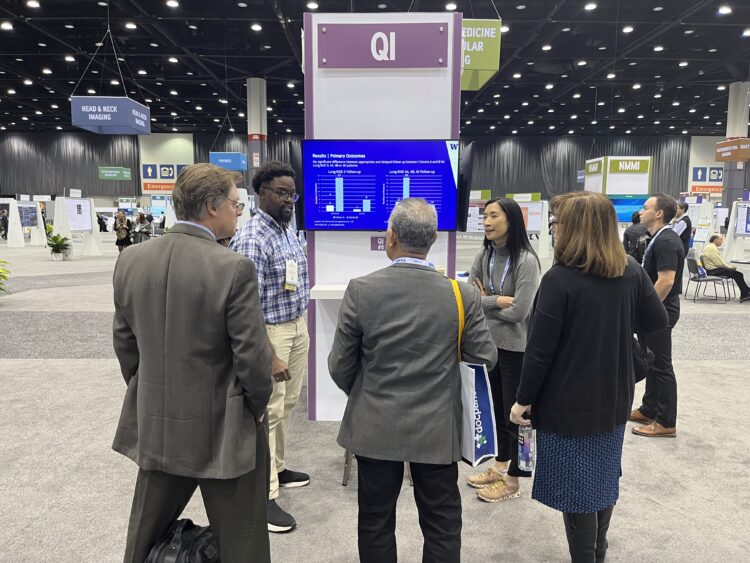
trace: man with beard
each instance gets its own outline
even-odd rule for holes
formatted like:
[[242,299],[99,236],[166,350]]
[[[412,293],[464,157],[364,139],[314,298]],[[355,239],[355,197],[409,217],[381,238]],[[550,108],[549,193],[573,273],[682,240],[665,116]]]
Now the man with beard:
[[257,170],[252,182],[259,201],[259,211],[236,235],[231,242],[229,248],[244,255],[253,261],[257,272],[260,297],[268,335],[274,351],[273,367],[274,387],[268,406],[269,440],[271,465],[268,507],[268,531],[278,533],[289,532],[296,527],[296,520],[276,503],[280,487],[289,488],[307,486],[310,481],[309,475],[285,468],[285,449],[291,412],[297,403],[306,374],[309,337],[304,316],[309,302],[308,273],[306,255],[295,233],[289,227],[295,204],[299,197],[295,189],[295,173],[288,165],[280,162],[270,162]]

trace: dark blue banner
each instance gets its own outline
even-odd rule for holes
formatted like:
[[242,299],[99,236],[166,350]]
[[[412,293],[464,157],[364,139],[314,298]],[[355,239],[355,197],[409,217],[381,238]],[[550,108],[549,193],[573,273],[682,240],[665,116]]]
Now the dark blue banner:
[[74,96],[71,99],[71,109],[72,125],[99,134],[114,134],[135,135],[150,134],[150,108],[126,97]]
[[458,193],[457,185],[459,142],[448,140],[331,141],[327,140],[303,140],[304,212],[305,230],[337,230],[386,231],[391,211],[400,200],[411,197],[423,198],[437,208],[439,230],[447,231],[456,230]]

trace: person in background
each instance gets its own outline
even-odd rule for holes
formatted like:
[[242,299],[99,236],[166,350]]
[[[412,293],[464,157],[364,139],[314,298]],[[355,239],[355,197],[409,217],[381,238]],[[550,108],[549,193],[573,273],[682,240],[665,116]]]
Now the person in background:
[[532,424],[537,431],[537,460],[532,498],[562,513],[572,563],[603,562],[608,545],[606,537],[615,502],[618,498],[624,430],[634,395],[633,335],[637,330],[656,331],[667,327],[667,314],[649,278],[637,262],[626,254],[620,241],[615,210],[605,195],[589,192],[575,192],[572,196],[551,202],[557,219],[557,243],[554,250],[555,264],[543,277],[533,306],[520,386],[509,418],[516,424]]
[[267,431],[264,421],[272,387],[271,370],[272,355],[266,335],[253,263],[218,246],[216,240],[233,236],[240,211],[236,174],[204,162],[186,167],[178,177],[172,194],[177,222],[169,233],[148,244],[137,245],[120,255],[114,271],[114,299],[113,344],[126,385],[121,415],[113,445],[114,450],[133,460],[139,467],[130,517],[124,563],[143,563],[154,544],[179,517],[199,486],[212,532],[216,538],[221,561],[267,563],[271,561],[266,516],[269,462]]
[[673,230],[677,233],[681,240],[683,245],[685,256],[687,256],[690,246],[690,242],[692,235],[692,223],[690,217],[686,214],[689,208],[689,204],[684,202],[679,202],[677,205],[677,212],[672,222],[673,224]]
[[643,256],[647,245],[648,233],[648,229],[640,223],[640,211],[635,211],[632,215],[632,224],[626,230],[623,236],[623,242],[624,248],[627,254],[633,256],[638,263],[642,262]]
[[644,425],[631,429],[634,434],[646,437],[676,437],[677,385],[672,360],[672,331],[680,316],[680,297],[685,257],[683,242],[671,227],[671,222],[677,212],[677,204],[673,198],[661,193],[656,193],[647,200],[641,211],[641,223],[648,228],[651,239],[644,255],[642,265],[652,282],[668,313],[669,323],[667,328],[651,333],[639,333],[639,341],[647,346],[654,354],[646,379],[646,387],[640,407],[632,411],[629,420]]
[[[434,206],[419,198],[407,198],[398,203],[390,216],[386,238],[386,253],[392,265],[350,282],[343,298],[328,364],[332,379],[349,397],[337,441],[356,455],[358,463],[358,543],[360,563],[397,563],[396,535],[396,507],[403,481],[404,463],[409,461],[424,542],[422,562],[429,563],[458,563],[460,559],[462,520],[457,461],[461,459],[461,381],[458,361],[459,331],[458,306],[451,282],[425,259],[437,237],[437,213]],[[458,283],[464,305],[465,325],[459,348],[464,361],[485,364],[489,370],[495,366],[497,351],[484,318],[479,293],[471,285]]]
[[510,410],[514,402],[520,380],[527,334],[528,318],[540,279],[540,263],[528,240],[523,214],[518,204],[512,199],[499,198],[488,201],[485,206],[483,222],[485,237],[482,250],[478,253],[470,270],[469,282],[478,288],[482,297],[482,305],[498,354],[497,366],[489,372],[489,376],[495,412],[498,453],[495,463],[486,470],[467,479],[469,485],[478,489],[477,496],[485,502],[496,502],[520,496],[519,477],[531,477],[531,472],[519,470],[517,452],[518,426],[509,420]]
[[139,212],[135,222],[133,240],[135,244],[141,243],[149,240],[152,232],[152,223],[143,212]]
[[4,209],[0,211],[0,235],[2,238],[7,240],[8,236],[9,221],[8,216],[8,212]]
[[274,353],[273,376],[276,381],[269,404],[269,439],[271,454],[271,475],[268,506],[268,530],[277,533],[289,532],[296,527],[296,519],[277,504],[279,489],[303,487],[310,483],[310,475],[286,468],[286,443],[288,438],[291,413],[297,404],[306,375],[309,339],[305,315],[309,301],[309,281],[306,255],[295,233],[290,227],[295,202],[300,198],[296,192],[294,171],[286,163],[270,162],[257,170],[251,182],[260,202],[260,212],[240,229],[231,242],[229,248],[244,255],[254,263],[258,276],[258,283],[267,331]]
[[132,244],[131,233],[132,225],[130,219],[128,219],[123,211],[118,211],[116,215],[115,221],[113,229],[116,235],[115,243],[118,248],[118,252],[122,252],[122,250]]
[[709,238],[709,242],[703,248],[701,261],[708,275],[730,278],[736,283],[740,291],[740,302],[744,302],[750,300],[750,288],[745,281],[743,273],[738,271],[736,266],[726,263],[723,258],[719,250],[724,241],[724,237],[718,234],[714,234]]
[[100,231],[101,232],[108,232],[105,218],[101,214],[97,214],[97,220]]

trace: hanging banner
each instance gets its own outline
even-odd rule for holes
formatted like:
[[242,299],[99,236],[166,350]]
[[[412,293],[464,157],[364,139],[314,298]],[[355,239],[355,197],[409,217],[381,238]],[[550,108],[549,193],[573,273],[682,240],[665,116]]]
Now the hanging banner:
[[219,166],[228,170],[237,171],[247,171],[248,168],[247,155],[243,153],[233,152],[209,152],[209,163]]
[[99,134],[150,135],[150,108],[126,97],[86,96],[72,96],[71,101],[71,114],[73,126]]
[[99,180],[127,181],[132,179],[132,172],[130,168],[118,167],[98,167],[99,175]]
[[501,30],[502,24],[501,20],[464,19],[462,32],[463,42],[463,70],[461,78],[461,90],[475,91],[480,89],[499,71],[501,40]]

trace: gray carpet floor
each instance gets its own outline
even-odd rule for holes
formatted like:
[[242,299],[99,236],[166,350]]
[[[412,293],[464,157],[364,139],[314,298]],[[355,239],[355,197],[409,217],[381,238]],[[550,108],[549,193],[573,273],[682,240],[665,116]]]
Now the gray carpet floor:
[[[43,253],[17,251],[9,258],[19,277],[14,281],[12,297],[0,297],[0,521],[0,562],[120,562],[137,467],[110,449],[125,387],[111,349],[111,293],[107,285],[116,254],[111,249],[105,258],[61,264],[66,269],[50,273],[51,264]],[[674,331],[675,364],[679,385],[678,439],[649,441],[626,432],[620,498],[612,524],[608,562],[657,561],[664,562],[749,561],[747,539],[750,535],[750,448],[750,305],[734,302],[725,305],[684,303],[682,319]],[[288,459],[289,467],[311,473],[311,486],[282,492],[279,502],[300,522],[296,532],[271,537],[274,562],[356,562],[356,464],[349,487],[341,487],[343,451],[334,443],[339,424],[307,421],[305,394],[293,416]],[[568,562],[561,515],[530,499],[531,483],[523,483],[522,498],[494,505],[479,502],[471,489],[463,485],[463,562]],[[421,562],[421,536],[412,491],[405,481],[398,511],[399,562]],[[184,514],[200,523],[207,522],[198,493]],[[472,249],[459,245],[459,263],[471,260]],[[464,464],[460,468],[462,482],[470,470]]]

